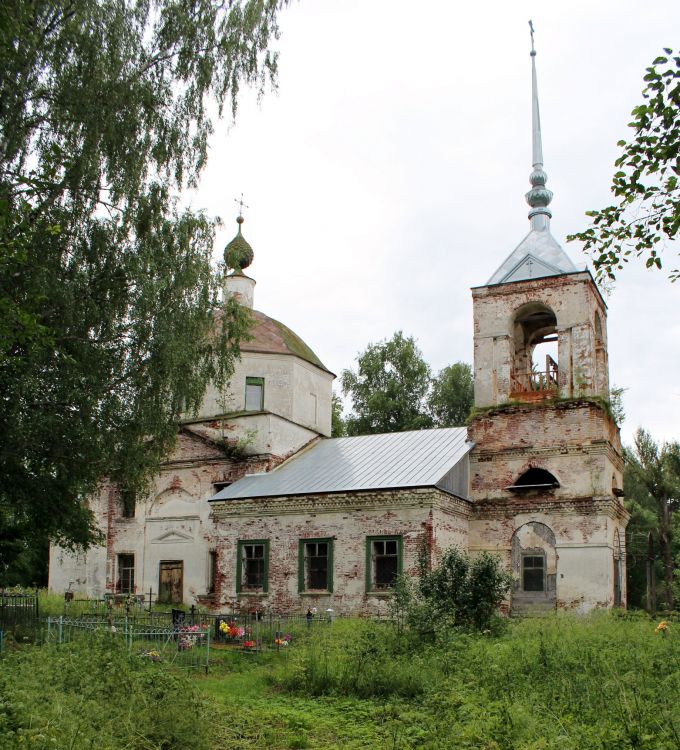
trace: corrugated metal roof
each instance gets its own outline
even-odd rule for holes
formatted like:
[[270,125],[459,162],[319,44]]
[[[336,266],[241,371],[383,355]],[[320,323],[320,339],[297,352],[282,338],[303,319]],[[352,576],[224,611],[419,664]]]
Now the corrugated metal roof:
[[323,440],[271,472],[246,476],[213,496],[212,501],[257,497],[264,497],[409,487],[436,486],[459,461],[463,460],[472,447],[472,443],[467,442],[467,428],[443,428],[437,429],[331,439]]

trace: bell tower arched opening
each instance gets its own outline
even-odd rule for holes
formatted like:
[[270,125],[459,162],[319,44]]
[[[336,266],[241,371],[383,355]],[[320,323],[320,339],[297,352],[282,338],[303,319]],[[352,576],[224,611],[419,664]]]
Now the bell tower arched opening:
[[517,310],[514,317],[513,326],[514,355],[511,375],[511,396],[522,398],[522,394],[535,394],[540,397],[556,392],[559,384],[557,319],[555,313],[547,306],[538,302],[532,302],[524,305]]

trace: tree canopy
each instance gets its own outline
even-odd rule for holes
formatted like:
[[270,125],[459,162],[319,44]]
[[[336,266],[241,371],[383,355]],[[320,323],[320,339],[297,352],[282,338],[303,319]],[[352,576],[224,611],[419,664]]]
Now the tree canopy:
[[441,370],[432,380],[430,393],[428,399],[428,404],[435,426],[444,427],[464,425],[474,402],[474,389],[472,369],[468,363],[457,362]]
[[368,345],[365,351],[357,356],[358,370],[347,369],[342,372],[341,385],[344,395],[350,395],[353,409],[344,422],[347,435],[358,435],[463,425],[473,403],[471,367],[459,362],[445,368],[433,378],[429,366],[424,360],[414,338],[404,336],[403,331],[398,331],[388,340]]
[[[645,429],[638,429],[635,434],[633,448],[625,451],[626,466],[625,470],[626,504],[632,515],[629,531],[631,550],[642,564],[646,553],[646,535],[650,530],[660,551],[664,583],[664,597],[667,608],[672,611],[674,604],[674,557],[677,552],[678,540],[674,535],[674,526],[677,522],[677,511],[680,506],[680,445],[677,441],[658,443]],[[638,597],[641,576],[631,569]]]
[[347,435],[358,435],[421,429],[432,426],[432,421],[425,409],[425,401],[430,381],[430,369],[412,337],[405,337],[401,331],[397,331],[390,340],[368,345],[365,351],[357,357],[358,368],[356,372],[347,368],[341,375],[341,384],[344,395],[350,395],[352,402],[352,413],[346,418]]
[[[644,258],[647,268],[662,268],[662,251],[666,243],[676,239],[680,228],[680,78],[680,56],[673,56],[673,50],[665,48],[663,55],[656,58],[643,76],[647,84],[642,94],[645,101],[632,110],[633,120],[628,124],[635,132],[633,139],[618,141],[623,153],[615,162],[617,170],[613,177],[611,190],[618,202],[603,209],[587,212],[593,221],[589,228],[567,238],[584,242],[584,249],[592,256],[597,275],[614,279],[617,271],[633,256]],[[668,273],[672,281],[680,279],[680,268],[674,268]]]
[[276,73],[276,57],[268,49],[277,32],[277,13],[286,0],[77,0],[7,0],[0,5],[0,432],[0,569],[16,551],[8,540],[53,540],[66,545],[88,545],[97,536],[86,500],[104,474],[119,482],[129,503],[175,440],[178,416],[199,406],[208,380],[224,384],[232,372],[240,338],[247,334],[249,318],[234,302],[217,307],[219,275],[210,262],[216,220],[180,208],[176,199],[184,187],[195,184],[207,158],[212,110],[221,115],[225,103],[234,114],[241,85],[256,85],[262,92]]

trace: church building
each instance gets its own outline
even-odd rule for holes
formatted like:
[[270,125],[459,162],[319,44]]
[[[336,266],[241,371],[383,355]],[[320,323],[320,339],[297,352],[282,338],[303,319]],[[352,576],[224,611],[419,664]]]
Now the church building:
[[147,593],[165,602],[200,603],[217,610],[297,612],[313,607],[348,615],[384,613],[397,574],[416,575],[418,553],[425,549],[432,566],[452,544],[472,554],[484,550],[498,554],[514,576],[509,606],[514,611],[625,606],[625,529],[628,517],[622,503],[622,460],[619,430],[610,412],[605,303],[589,271],[577,269],[550,232],[550,199],[543,163],[534,53],[532,49],[533,163],[528,198],[530,232],[483,285],[473,289],[475,407],[468,427],[330,439],[333,376],[295,332],[253,308],[255,281],[243,273],[254,256],[240,229],[226,250],[226,292],[252,311],[253,339],[241,345],[241,359],[226,393],[209,388],[200,413],[183,422],[175,450],[163,464],[148,496],[127,516],[116,487],[104,482],[92,505],[107,543],[77,556],[56,547],[50,551],[50,589],[81,591],[89,595]]

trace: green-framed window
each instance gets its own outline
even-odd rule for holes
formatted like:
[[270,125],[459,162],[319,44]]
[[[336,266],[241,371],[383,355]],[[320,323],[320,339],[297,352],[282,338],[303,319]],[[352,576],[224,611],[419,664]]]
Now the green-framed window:
[[522,557],[522,589],[526,592],[541,592],[545,591],[545,556],[537,554],[524,554]]
[[262,411],[264,408],[264,377],[250,377],[246,377],[245,400],[245,411]]
[[366,538],[366,592],[373,592],[388,591],[392,586],[397,576],[402,573],[403,565],[403,537],[399,535],[393,536],[370,536]]
[[268,593],[269,544],[269,540],[239,540],[237,548],[237,567],[236,592],[251,592]]
[[299,592],[316,591],[333,592],[333,538],[328,538],[299,539],[298,558],[298,588]]

